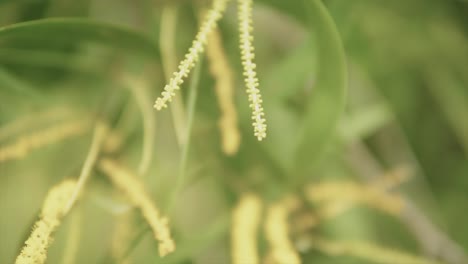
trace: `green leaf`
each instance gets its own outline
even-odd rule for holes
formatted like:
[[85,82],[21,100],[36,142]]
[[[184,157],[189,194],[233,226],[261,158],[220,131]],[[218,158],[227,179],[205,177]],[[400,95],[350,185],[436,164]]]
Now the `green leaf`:
[[[316,81],[306,104],[306,109],[298,127],[283,126],[280,131],[269,130],[270,134],[282,134],[291,135],[291,131],[284,130],[295,130],[294,137],[288,137],[287,139],[294,149],[293,153],[282,156],[277,162],[288,171],[288,175],[294,174],[298,177],[304,177],[314,165],[337,130],[337,124],[344,109],[347,86],[347,71],[343,46],[334,22],[320,0],[305,0],[303,5],[292,5],[288,2],[272,0],[266,2],[297,19],[306,25],[314,36],[317,58],[310,58],[310,62],[317,61],[317,71],[310,74],[316,74]],[[274,148],[274,152],[281,152],[285,149]],[[276,116],[272,116],[269,122],[274,122]],[[269,109],[265,106],[267,117]],[[288,89],[287,85],[284,89]]]
[[304,121],[304,126],[301,128],[294,165],[295,171],[307,170],[308,165],[314,162],[322,152],[336,130],[337,124],[344,109],[345,101],[345,95],[347,87],[347,71],[343,46],[334,22],[323,5],[320,0],[305,1],[307,13],[310,20],[310,27],[315,34],[318,51],[318,59],[317,82],[309,102],[309,109]]
[[314,60],[316,52],[313,45],[313,41],[307,40],[289,54],[290,55],[274,67],[267,73],[261,76],[264,98],[265,98],[264,105],[267,116],[268,126],[268,138],[260,144],[265,147],[276,163],[281,164],[284,170],[286,170],[286,164],[291,163],[290,159],[293,157],[296,150],[296,145],[291,143],[297,136],[297,129],[302,121],[301,117],[304,106],[307,102],[303,100],[308,98],[304,94],[308,85],[314,76],[316,62]]
[[38,92],[34,89],[35,87],[20,79],[2,67],[0,65],[0,85],[3,89],[11,91],[16,94],[25,97],[29,99],[35,99],[44,100],[44,97]]
[[230,223],[230,214],[225,214],[227,215],[222,215],[215,219],[208,229],[202,231],[198,234],[194,234],[188,239],[184,241],[179,245],[177,245],[177,250],[173,253],[163,258],[158,258],[156,263],[172,264],[173,263],[182,263],[192,258],[212,244],[217,241],[221,239],[229,233]]
[[378,130],[382,128],[393,120],[393,116],[390,110],[386,104],[382,103],[374,103],[367,106],[362,106],[354,110],[351,114],[347,115],[340,125],[339,133],[342,140],[347,143],[352,142],[363,139],[371,135],[375,134]]
[[[77,60],[77,56],[56,51],[49,49],[47,50],[33,49],[3,48],[0,48],[0,61],[5,64],[10,65],[16,65],[52,69],[66,69],[91,74],[100,72],[101,68],[91,63],[84,63]],[[95,55],[92,59],[97,59]]]
[[465,152],[465,155],[468,156],[468,121],[466,118],[468,111],[468,101],[464,91],[465,88],[454,74],[449,72],[443,67],[428,67],[427,81],[429,79],[427,87],[442,111],[445,115],[452,129]]
[[71,18],[53,18],[20,23],[7,26],[0,28],[0,48],[8,48],[20,46],[35,47],[40,47],[45,45],[49,47],[54,47],[79,43],[86,41],[103,44],[109,47],[113,47],[134,52],[152,58],[159,58],[159,51],[155,43],[151,41],[148,37],[141,33],[125,27],[113,25],[87,19]]

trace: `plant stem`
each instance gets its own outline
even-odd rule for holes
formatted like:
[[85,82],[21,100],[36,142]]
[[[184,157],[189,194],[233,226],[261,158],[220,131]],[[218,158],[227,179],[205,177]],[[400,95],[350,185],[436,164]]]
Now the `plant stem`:
[[195,114],[196,102],[198,94],[198,85],[199,83],[202,65],[202,59],[201,57],[199,63],[194,70],[194,74],[191,80],[189,91],[187,109],[187,121],[184,138],[182,147],[178,174],[175,182],[175,186],[170,195],[165,210],[168,214],[173,208],[176,196],[178,195],[183,186],[186,176],[186,170],[190,145],[190,137],[192,129]]

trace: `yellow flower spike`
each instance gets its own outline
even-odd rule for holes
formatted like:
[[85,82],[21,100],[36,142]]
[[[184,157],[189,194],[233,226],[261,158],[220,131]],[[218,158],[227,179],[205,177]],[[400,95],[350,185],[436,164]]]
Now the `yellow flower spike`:
[[257,67],[254,61],[253,62],[255,56],[254,52],[252,30],[253,30],[252,13],[253,0],[238,0],[238,16],[239,22],[240,44],[242,64],[244,68],[244,74],[243,72],[248,97],[252,111],[252,117],[254,130],[254,134],[257,138],[260,141],[266,137],[266,128],[267,128],[265,116],[262,105],[262,97],[258,88],[259,84],[255,68]]
[[180,85],[182,85],[184,81],[198,60],[200,55],[203,51],[208,39],[208,36],[217,25],[217,23],[222,16],[229,0],[214,0],[212,9],[208,11],[204,21],[197,34],[188,52],[185,56],[185,58],[179,65],[178,69],[165,87],[160,97],[156,99],[154,106],[157,110],[167,107],[167,102],[170,102],[175,95],[175,91],[180,89]]
[[264,225],[266,238],[270,246],[270,256],[272,263],[279,264],[300,264],[301,262],[300,258],[293,244],[289,238],[288,215],[298,202],[293,197],[289,197],[270,206],[267,211],[265,226]]
[[361,185],[357,183],[346,181],[335,182],[331,181],[310,185],[306,190],[306,195],[309,200],[318,203],[324,203],[332,206],[326,209],[323,213],[326,215],[335,215],[337,211],[342,211],[347,209],[353,205],[360,203],[379,210],[394,216],[399,216],[405,205],[404,202],[400,196],[394,194],[386,193],[385,191],[372,186]]
[[15,143],[0,148],[0,162],[3,162],[11,160],[20,159],[24,157],[32,151],[51,144],[76,136],[83,134],[89,129],[89,122],[81,120],[77,121],[71,121],[53,126],[41,131],[34,132],[28,135],[21,136]]
[[407,167],[398,167],[387,172],[382,175],[371,182],[371,185],[383,190],[389,190],[394,188],[406,182],[411,179],[412,175],[411,169]]
[[0,142],[4,141],[12,136],[20,134],[21,132],[39,125],[51,122],[57,122],[61,120],[68,120],[72,119],[74,115],[72,111],[68,108],[64,107],[57,107],[56,106],[43,110],[36,111],[33,115],[26,115],[18,117],[11,121],[10,123],[0,126]]
[[245,194],[241,199],[235,208],[232,214],[231,240],[232,252],[232,263],[235,264],[245,264],[243,263],[255,264],[259,263],[259,255],[257,247],[257,233],[261,215],[262,205],[260,198],[253,194]]
[[159,243],[159,252],[160,256],[164,256],[174,251],[175,249],[175,244],[171,237],[170,230],[168,226],[168,219],[161,216],[158,210],[152,202],[146,191],[142,182],[138,181],[135,175],[126,170],[114,161],[109,159],[104,159],[99,162],[99,167],[111,180],[116,186],[126,194],[130,201],[135,207],[139,208],[144,217],[153,231],[155,238]]
[[210,35],[207,50],[207,56],[210,61],[210,71],[216,81],[215,89],[218,101],[218,104],[221,111],[221,117],[219,121],[219,128],[221,133],[222,143],[222,150],[227,155],[234,155],[238,150],[240,143],[240,133],[237,124],[237,114],[234,102],[234,87],[233,74],[225,53],[222,43],[220,33],[218,30],[214,30]]
[[67,180],[53,187],[49,192],[44,202],[40,217],[40,218],[35,224],[32,232],[30,236],[26,241],[24,246],[20,254],[17,258],[15,264],[36,264],[45,263],[47,256],[47,250],[52,241],[52,234],[60,224],[62,219],[66,213],[65,208],[76,186],[76,182],[72,180]]

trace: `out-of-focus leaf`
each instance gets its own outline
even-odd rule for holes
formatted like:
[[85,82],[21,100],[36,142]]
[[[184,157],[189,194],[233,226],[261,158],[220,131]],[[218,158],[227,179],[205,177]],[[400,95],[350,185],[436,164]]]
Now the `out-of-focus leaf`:
[[14,75],[9,72],[5,69],[1,67],[0,68],[0,85],[2,88],[13,92],[20,96],[23,96],[30,99],[41,99],[43,100],[44,98],[41,94],[34,89],[34,86],[32,86],[20,79],[19,79]]
[[47,19],[21,23],[11,25],[0,28],[0,49],[4,47],[12,47],[12,45],[42,46],[45,45],[52,47],[57,45],[60,47],[65,44],[73,44],[88,41],[106,45],[106,46],[130,51],[151,58],[159,58],[159,52],[156,44],[143,34],[128,28],[113,25],[87,19],[69,18],[57,18],[55,19]]
[[91,63],[88,63],[85,65],[76,61],[76,57],[65,54],[62,52],[57,52],[50,50],[36,50],[8,48],[0,48],[0,61],[5,64],[12,65],[21,65],[32,66],[51,69],[68,69],[80,72],[93,73],[100,70],[99,68]]
[[[299,117],[303,103],[302,99],[307,97],[302,96],[308,81],[312,78],[315,67],[313,61],[315,52],[310,40],[305,42],[295,50],[285,59],[278,64],[272,67],[272,70],[261,77],[263,84],[262,83],[265,98],[264,105],[267,116],[268,126],[268,138],[259,145],[264,146],[275,162],[279,164],[285,171],[287,162],[295,152],[295,144],[291,143],[297,135],[297,129],[300,123]],[[250,121],[250,118],[246,117],[242,120]],[[303,67],[303,65],[310,65],[310,67]],[[299,101],[295,100],[299,97]]]
[[305,172],[321,153],[332,136],[335,131],[345,104],[345,95],[347,87],[347,70],[345,60],[344,50],[334,22],[323,5],[320,0],[313,0],[311,1],[305,1],[311,28],[315,34],[318,51],[318,60],[317,81],[312,93],[309,103],[308,111],[304,119],[304,125],[299,132],[299,138],[296,155],[294,161],[294,170],[300,172]]
[[346,142],[351,142],[357,140],[366,138],[366,137],[374,134],[377,130],[381,128],[385,125],[392,121],[393,117],[390,111],[386,105],[382,103],[375,103],[375,104],[363,107],[354,111],[355,112],[345,117],[341,123],[339,132],[342,139]]
[[178,249],[173,253],[162,259],[158,257],[158,261],[155,263],[163,263],[167,264],[174,263],[181,263],[191,258],[211,244],[228,234],[229,229],[230,225],[230,220],[229,215],[223,215],[216,219],[215,219],[208,230],[203,230],[200,234],[196,234],[191,238],[184,243],[178,246]]
[[447,71],[442,68],[429,70],[427,78],[430,82],[428,84],[429,91],[432,93],[439,106],[446,116],[466,154],[468,157],[468,121],[467,117],[468,113],[468,99],[463,91],[464,87],[460,83],[456,76]]
[[[297,130],[296,136],[287,139],[294,149],[293,154],[282,157],[281,164],[286,170],[298,176],[306,173],[321,154],[334,133],[341,114],[344,108],[344,102],[347,85],[347,72],[343,47],[334,23],[323,4],[318,0],[306,0],[303,4],[291,5],[283,1],[268,1],[268,3],[298,19],[310,28],[311,32],[314,36],[315,44],[317,48],[317,62],[316,81],[309,97],[301,126],[284,128]],[[282,131],[270,131],[270,133],[279,133]],[[283,151],[281,148],[274,151]]]

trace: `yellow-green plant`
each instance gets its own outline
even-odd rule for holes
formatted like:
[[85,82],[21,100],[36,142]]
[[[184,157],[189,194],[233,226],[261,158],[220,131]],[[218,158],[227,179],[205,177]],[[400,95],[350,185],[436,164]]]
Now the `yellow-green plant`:
[[234,264],[249,263],[255,264],[260,262],[260,260],[257,243],[257,233],[259,228],[262,211],[262,202],[260,198],[254,194],[249,193],[243,195],[237,205],[233,210],[232,215],[231,240],[231,247],[232,261]]
[[108,159],[104,159],[100,161],[99,168],[111,179],[113,183],[127,195],[132,204],[140,210],[146,220],[147,220],[153,231],[155,238],[159,243],[159,255],[164,256],[175,250],[175,243],[171,237],[167,218],[161,216],[159,211],[151,201],[147,194],[143,185],[134,178],[136,177],[113,161]]
[[241,138],[238,126],[238,119],[234,99],[234,86],[233,73],[222,46],[222,42],[219,30],[216,30],[211,33],[207,48],[207,56],[209,59],[210,67],[210,71],[216,81],[216,93],[221,114],[218,124],[220,130],[222,141],[221,143],[223,152],[228,155],[233,155],[237,153],[240,143]]
[[23,248],[17,258],[15,263],[19,264],[40,263],[45,263],[47,256],[47,251],[53,239],[52,236],[61,223],[63,218],[67,213],[68,211],[66,207],[71,198],[76,186],[76,182],[72,180],[67,180],[51,188],[44,201],[39,220],[34,225],[33,229]]
[[[253,30],[252,15],[253,0],[238,0],[238,7],[239,31],[241,57],[244,70],[243,74],[245,79],[246,89],[252,111],[252,115],[254,134],[257,138],[260,141],[266,137],[266,123],[265,116],[262,104],[262,97],[258,88],[259,84],[256,71],[256,65],[254,61],[255,54],[254,52],[252,30]],[[222,17],[229,0],[214,0],[212,9],[208,11],[204,20],[184,60],[180,62],[178,69],[165,87],[160,97],[156,99],[154,106],[157,110],[167,107],[167,102],[170,102],[175,95],[175,91],[180,89],[180,87],[198,60],[199,56],[203,53],[204,47],[209,40],[209,35],[216,29],[218,20]]]
[[179,90],[184,81],[184,78],[186,78],[199,59],[200,53],[201,55],[208,40],[209,35],[217,25],[218,21],[222,16],[229,0],[214,0],[212,9],[208,11],[202,25],[199,30],[188,52],[185,56],[185,59],[180,62],[178,69],[173,75],[168,84],[164,87],[164,91],[162,92],[161,97],[157,98],[155,102],[154,107],[159,110],[163,108],[167,107],[167,102],[170,102],[175,95],[175,91]]
[[297,205],[298,201],[292,197],[286,197],[285,199],[269,206],[265,219],[265,234],[270,248],[270,252],[267,257],[272,263],[285,264],[289,263],[292,264],[296,264],[301,263],[300,257],[289,237],[290,234],[289,230],[288,217]]
[[[0,212],[7,212],[0,217],[0,262],[48,263],[252,263],[279,264],[357,262],[409,264],[451,264],[468,263],[463,247],[463,206],[456,191],[444,196],[441,190],[465,171],[466,127],[462,119],[468,107],[463,89],[468,80],[462,73],[468,65],[463,59],[468,54],[466,33],[461,33],[462,13],[460,1],[405,0],[347,2],[331,0],[284,1],[276,0],[236,0],[231,9],[230,0],[182,1],[119,1],[109,7],[105,1],[40,1],[32,5],[10,0],[0,6]],[[441,222],[444,214],[461,216],[444,219],[458,230],[453,241],[449,236],[451,229],[443,230],[425,214],[426,209]],[[437,211],[432,194],[445,208]],[[79,175],[76,180],[60,180],[69,174]],[[38,219],[36,210],[47,192]],[[415,6],[419,16],[407,16]],[[245,136],[253,125],[254,138]],[[171,116],[158,110],[169,107]],[[413,198],[424,203],[422,211]],[[447,127],[436,120],[446,118]],[[444,183],[433,176],[443,174]],[[236,99],[247,94],[248,100]]]
[[238,16],[239,22],[240,44],[242,63],[244,70],[244,76],[251,109],[252,109],[252,117],[254,130],[254,134],[260,142],[266,135],[266,127],[261,94],[258,88],[259,84],[256,71],[256,65],[254,61],[255,54],[254,52],[252,31],[253,29],[252,16],[253,0],[238,0]]

